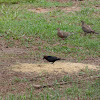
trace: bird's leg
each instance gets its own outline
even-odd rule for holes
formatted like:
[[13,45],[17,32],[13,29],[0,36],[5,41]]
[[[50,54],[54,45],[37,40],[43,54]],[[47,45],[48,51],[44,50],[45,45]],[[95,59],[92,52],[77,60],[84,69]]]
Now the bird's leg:
[[91,36],[91,33],[90,34]]
[[51,63],[54,64],[54,62]]
[[84,36],[86,36],[86,32],[85,31]]
[[61,40],[66,40],[64,38]]

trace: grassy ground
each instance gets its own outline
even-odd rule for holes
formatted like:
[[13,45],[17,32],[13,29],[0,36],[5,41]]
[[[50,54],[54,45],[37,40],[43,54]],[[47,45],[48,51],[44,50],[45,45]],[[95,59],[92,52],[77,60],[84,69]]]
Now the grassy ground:
[[[46,52],[51,52],[64,54],[64,55],[66,58],[69,54],[69,52],[71,56],[75,56],[80,59],[82,57],[83,60],[86,56],[91,56],[95,57],[99,56],[99,52],[100,48],[99,49],[100,41],[99,43],[100,37],[100,35],[96,35],[90,36],[91,35],[83,36],[82,37],[81,20],[83,20],[88,24],[92,25],[93,23],[93,29],[97,31],[98,32],[100,32],[99,27],[100,27],[99,16],[99,9],[98,9],[94,7],[91,8],[84,3],[80,5],[82,10],[72,13],[71,12],[66,14],[65,12],[60,9],[53,10],[44,14],[45,13],[37,13],[29,12],[28,9],[30,8],[34,8],[34,6],[35,4],[35,7],[42,6],[43,8],[48,7],[56,7],[57,5],[62,7],[74,5],[72,2],[67,4],[61,4],[57,2],[50,3],[50,5],[44,5],[48,2],[46,1],[45,1],[42,3],[34,1],[33,3],[21,3],[13,5],[14,4],[1,4],[0,9],[1,7],[1,15],[0,20],[1,18],[0,26],[1,24],[0,35],[8,42],[9,42],[8,46],[12,47],[16,45],[15,43],[15,41],[21,41],[19,42],[21,43],[16,46],[22,47],[20,46],[30,47],[34,45],[34,46],[38,46],[39,49],[42,49],[48,51]],[[74,32],[77,33],[73,36],[64,40],[65,41],[59,40],[59,39],[56,34],[57,32],[57,30],[55,30],[59,27],[63,30],[70,32]],[[91,6],[95,6],[96,4],[91,4]],[[37,38],[41,41],[36,41],[36,39]]]
[[[34,75],[28,75],[30,74],[23,75],[23,73],[17,72],[18,73],[11,72],[10,75],[8,71],[3,72],[5,73],[3,74],[7,73],[8,76],[4,75],[4,77],[7,77],[6,82],[3,80],[2,84],[4,86],[4,90],[2,93],[3,96],[1,96],[0,100],[53,100],[69,100],[67,99],[74,100],[88,100],[86,99],[93,100],[99,100],[100,98],[99,93],[100,95],[100,71],[98,71],[88,70],[86,67],[86,69],[81,71],[77,74],[59,74],[55,75],[54,73],[47,74],[49,73],[44,74],[40,74],[37,76],[33,74]],[[47,86],[43,88],[34,88],[34,84],[44,86],[42,85],[55,84],[50,87]],[[9,87],[7,91],[5,88],[5,84],[7,89],[7,84]],[[65,84],[61,85],[58,84],[63,83],[66,82]],[[6,92],[7,93],[3,92],[6,90]],[[6,83],[7,81],[9,83]],[[13,73],[15,74],[12,74]],[[59,85],[56,85],[57,84]]]
[[[36,60],[41,61],[42,58],[44,54],[51,55],[59,56],[60,57],[76,59],[78,63],[79,62],[85,59],[89,58],[93,58],[93,59],[97,58],[100,59],[100,34],[98,35],[93,35],[87,34],[89,35],[85,36],[82,34],[84,33],[81,28],[81,20],[83,20],[93,28],[96,32],[100,33],[100,1],[98,0],[94,0],[79,2],[72,2],[71,0],[68,2],[59,2],[55,1],[53,2],[49,0],[1,0],[0,3],[0,11],[1,9],[0,16],[0,42],[4,40],[4,48],[22,48],[26,50],[29,50],[28,54],[19,55],[19,56],[15,54],[10,55],[1,54],[1,57],[2,61],[5,59],[13,57],[14,58],[27,59],[31,58]],[[38,93],[33,95],[34,89],[32,88],[30,93],[28,96],[24,95],[13,95],[13,94],[8,97],[11,100],[18,100],[22,99],[26,100],[38,97],[37,99],[42,100],[59,100],[57,99],[65,100],[69,98],[73,100],[75,98],[78,100],[78,98],[87,99],[87,98],[91,99],[95,98],[95,100],[100,100],[97,98],[100,98],[98,93],[100,92],[100,86],[100,82],[99,78],[94,80],[90,80],[86,81],[87,85],[83,85],[86,83],[84,82],[79,85],[78,83],[74,83],[68,88],[59,88],[59,86],[54,86],[54,88],[48,88],[40,90],[41,92]],[[64,40],[60,39],[57,35],[57,30],[55,30],[59,27],[66,32],[73,32],[76,34],[74,35],[69,37]],[[38,7],[44,8],[49,10],[48,12],[44,13],[38,13],[30,11],[28,10],[31,9],[38,9]],[[75,4],[78,8],[79,6],[78,11],[74,11],[66,12],[66,10],[62,10],[65,8],[70,9],[68,8],[75,7]],[[81,79],[77,79],[78,75],[75,81]],[[98,77],[98,73],[94,73],[97,75]],[[1,65],[3,63],[1,62],[0,62]]]

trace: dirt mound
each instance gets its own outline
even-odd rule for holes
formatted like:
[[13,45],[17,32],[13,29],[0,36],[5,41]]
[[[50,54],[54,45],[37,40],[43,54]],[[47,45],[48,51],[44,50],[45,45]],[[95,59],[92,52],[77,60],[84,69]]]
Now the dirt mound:
[[19,71],[24,72],[35,72],[39,73],[44,72],[50,72],[48,73],[55,72],[57,73],[60,72],[58,73],[62,72],[66,72],[71,73],[78,72],[83,69],[88,68],[89,69],[98,70],[100,67],[95,65],[86,64],[78,63],[64,62],[56,62],[53,64],[34,64],[22,63],[15,65],[14,65],[10,68],[14,71],[18,71],[19,73]]

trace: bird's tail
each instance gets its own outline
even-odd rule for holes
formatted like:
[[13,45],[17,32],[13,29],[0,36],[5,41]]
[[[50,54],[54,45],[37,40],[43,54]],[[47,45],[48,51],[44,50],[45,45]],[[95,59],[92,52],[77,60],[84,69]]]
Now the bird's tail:
[[98,34],[100,34],[94,31],[93,32],[93,33]]
[[75,34],[76,33],[69,33],[68,36]]
[[67,60],[65,59],[59,59],[62,60]]
[[67,60],[65,59],[59,58],[56,60]]
[[94,32],[95,34],[99,34],[100,33]]

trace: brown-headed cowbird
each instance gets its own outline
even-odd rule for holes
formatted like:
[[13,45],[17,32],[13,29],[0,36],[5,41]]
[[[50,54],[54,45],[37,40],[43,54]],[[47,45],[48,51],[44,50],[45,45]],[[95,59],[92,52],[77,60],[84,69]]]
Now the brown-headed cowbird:
[[93,30],[92,29],[89,25],[86,25],[84,21],[80,21],[82,22],[82,29],[85,33],[85,35],[88,33],[92,34],[90,33],[100,34],[98,33]]
[[57,35],[61,38],[66,38],[71,35],[75,33],[65,32],[60,30],[60,28],[57,28]]
[[64,59],[58,58],[54,56],[44,56],[43,59],[47,59],[46,60],[53,63],[58,60],[66,60]]

